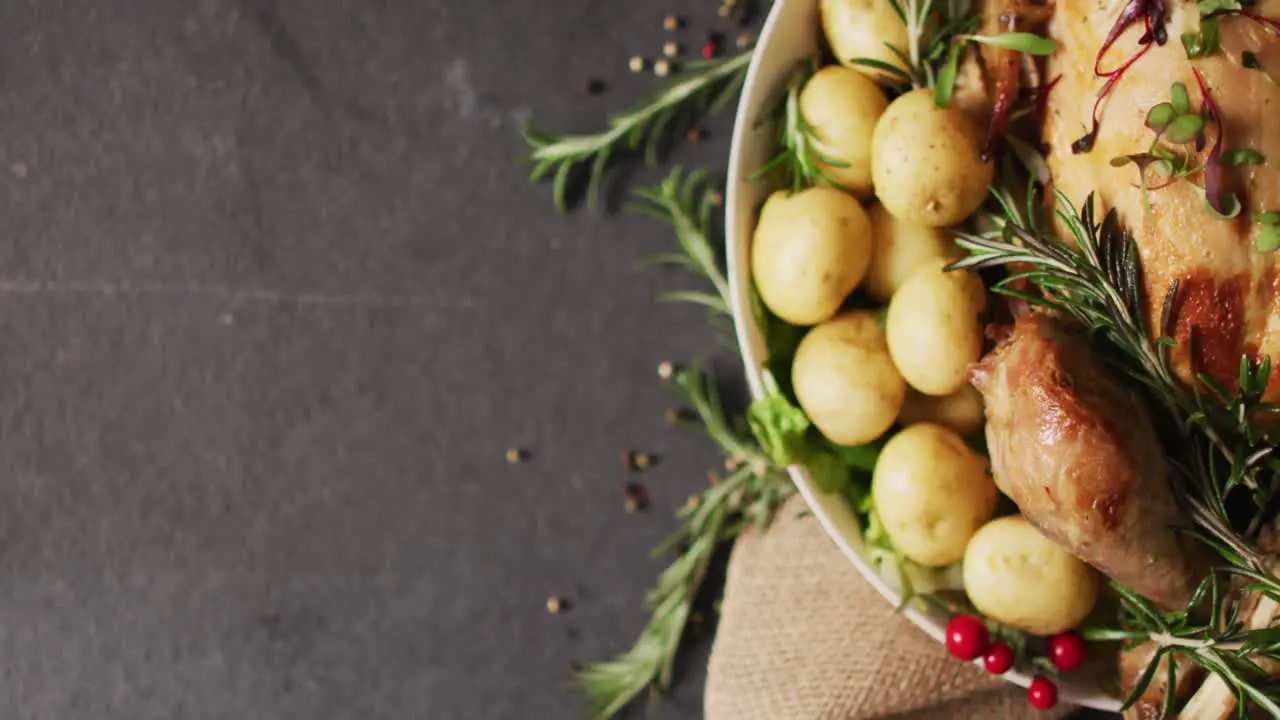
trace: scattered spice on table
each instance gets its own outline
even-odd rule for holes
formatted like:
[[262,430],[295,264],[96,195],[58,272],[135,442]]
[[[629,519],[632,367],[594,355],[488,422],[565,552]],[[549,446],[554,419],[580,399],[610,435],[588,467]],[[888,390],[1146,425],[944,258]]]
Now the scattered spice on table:
[[650,453],[638,450],[629,450],[624,452],[623,458],[624,464],[629,471],[645,470],[655,464],[656,458]]
[[634,513],[648,508],[649,503],[647,491],[643,485],[633,482],[625,482],[622,487],[624,499],[624,508],[627,513]]
[[556,595],[551,595],[546,602],[546,608],[548,613],[553,615],[558,614],[568,609],[568,604],[566,600]]
[[506,450],[505,456],[506,460],[509,464],[517,464],[525,461],[528,457],[528,452],[521,448],[515,447],[511,447]]
[[664,18],[663,23],[664,29],[670,32],[678,30],[683,25],[681,18],[675,15],[669,15]]
[[672,72],[672,64],[666,59],[659,59],[653,63],[653,71],[655,76],[660,77],[666,77]]
[[646,69],[647,65],[645,58],[638,56],[632,56],[629,60],[628,66],[630,71],[634,73],[638,73],[642,72]]

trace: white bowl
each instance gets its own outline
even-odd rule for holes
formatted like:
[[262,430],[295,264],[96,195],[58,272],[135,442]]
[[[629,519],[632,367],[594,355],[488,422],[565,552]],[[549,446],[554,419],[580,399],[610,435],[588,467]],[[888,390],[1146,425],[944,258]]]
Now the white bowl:
[[[726,200],[727,261],[736,329],[752,397],[759,398],[763,393],[761,374],[767,355],[764,339],[752,313],[749,299],[750,283],[749,248],[759,208],[770,189],[762,183],[753,181],[748,177],[775,153],[776,129],[772,122],[760,122],[767,117],[791,71],[818,49],[820,36],[818,0],[776,0],[762,31],[739,101],[729,160]],[[846,496],[820,492],[803,466],[793,466],[788,470],[798,489],[829,536],[859,572],[895,607],[901,599],[896,572],[878,572],[866,555],[857,516]],[[1104,710],[1118,711],[1120,702],[1091,683],[1065,676],[1059,683],[1062,701]],[[911,608],[902,611],[907,618],[941,644],[946,620],[942,613]],[[1012,671],[1005,676],[1009,681],[1026,688],[1031,677]]]

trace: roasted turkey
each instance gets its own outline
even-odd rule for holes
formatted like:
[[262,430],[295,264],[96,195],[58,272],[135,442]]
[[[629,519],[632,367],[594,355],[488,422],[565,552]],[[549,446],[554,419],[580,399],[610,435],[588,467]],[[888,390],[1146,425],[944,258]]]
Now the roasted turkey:
[[1163,453],[1151,420],[1139,398],[1102,364],[1078,329],[1045,313],[1034,313],[1019,318],[1009,336],[972,370],[972,381],[984,396],[987,418],[986,434],[995,483],[1042,532],[1081,559],[1130,588],[1171,609],[1184,607],[1209,566],[1194,540],[1176,531],[1188,525],[1176,502],[1166,476]]

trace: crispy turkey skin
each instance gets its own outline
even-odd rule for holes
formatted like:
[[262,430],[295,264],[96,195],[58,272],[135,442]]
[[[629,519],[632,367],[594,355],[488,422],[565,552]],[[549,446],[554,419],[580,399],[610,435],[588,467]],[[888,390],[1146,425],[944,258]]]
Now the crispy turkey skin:
[[972,369],[972,381],[985,398],[987,421],[986,434],[993,476],[999,488],[1017,504],[1023,515],[1064,548],[1112,578],[1169,609],[1184,607],[1207,568],[1206,559],[1194,542],[1176,530],[1187,525],[1167,481],[1162,450],[1151,421],[1140,399],[1095,358],[1086,338],[1065,322],[1039,312],[1019,317],[1007,339]]
[[[1113,207],[1138,241],[1151,328],[1157,327],[1166,292],[1175,279],[1182,285],[1175,301],[1170,333],[1179,344],[1172,357],[1173,367],[1184,380],[1191,378],[1188,339],[1195,326],[1195,368],[1234,388],[1241,356],[1280,356],[1280,256],[1253,249],[1258,228],[1251,215],[1280,208],[1280,34],[1242,16],[1221,17],[1221,51],[1190,60],[1179,38],[1199,29],[1200,17],[1196,2],[1167,0],[1167,43],[1153,46],[1126,70],[1100,105],[1098,138],[1090,152],[1073,153],[1072,144],[1090,130],[1095,99],[1107,79],[1095,73],[1095,61],[1103,73],[1119,68],[1138,51],[1143,22],[1133,24],[1099,61],[1098,55],[1124,4],[1115,0],[1055,0],[1056,11],[1047,28],[1059,49],[1048,61],[1047,77],[1061,77],[1048,96],[1043,135],[1054,186],[1078,206],[1092,192],[1099,204],[1098,217]],[[1212,214],[1200,188],[1204,178],[1198,173],[1160,188],[1166,181],[1149,171],[1149,211],[1145,209],[1139,171],[1135,166],[1113,167],[1113,158],[1148,151],[1156,134],[1143,124],[1151,107],[1170,100],[1172,83],[1180,82],[1187,88],[1192,108],[1202,107],[1203,99],[1195,71],[1199,72],[1226,126],[1225,149],[1254,149],[1266,159],[1262,165],[1224,168],[1226,187],[1237,194],[1243,206],[1240,215],[1227,221]],[[1271,19],[1280,18],[1280,0],[1261,0],[1249,11]],[[1206,147],[1194,159],[1201,167],[1218,130],[1211,126]],[[1268,397],[1280,398],[1280,374],[1272,375]],[[1244,52],[1252,53],[1261,68],[1245,67]]]

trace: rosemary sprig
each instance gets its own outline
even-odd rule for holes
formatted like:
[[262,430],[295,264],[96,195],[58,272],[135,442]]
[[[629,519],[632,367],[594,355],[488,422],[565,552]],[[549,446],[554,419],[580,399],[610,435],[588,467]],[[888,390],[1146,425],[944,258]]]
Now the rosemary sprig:
[[903,22],[908,36],[906,51],[886,43],[888,49],[902,65],[896,65],[872,58],[863,57],[848,59],[851,63],[886,72],[893,84],[915,88],[934,87],[939,80],[938,74],[954,38],[976,31],[982,19],[972,11],[972,3],[965,0],[947,0],[946,7],[935,13],[935,0],[889,0],[894,11]]
[[562,213],[567,207],[571,182],[578,173],[585,173],[587,203],[592,210],[598,209],[600,191],[611,162],[625,153],[643,150],[648,163],[655,163],[666,143],[700,117],[717,111],[735,98],[754,50],[748,49],[735,55],[691,63],[685,72],[655,96],[626,111],[609,118],[607,129],[593,134],[556,136],[543,131],[528,121],[521,130],[530,150],[527,160],[533,165],[529,178],[536,182],[551,176],[553,201]]
[[780,176],[780,185],[789,187],[796,192],[823,182],[848,192],[847,187],[830,177],[823,169],[823,165],[835,168],[848,167],[848,163],[828,156],[819,149],[822,141],[816,130],[805,118],[800,107],[800,95],[805,85],[817,70],[819,64],[816,58],[811,57],[801,62],[788,79],[785,91],[776,106],[773,114],[779,126],[778,152],[751,176],[752,181],[767,178],[776,171]]
[[711,242],[711,217],[717,203],[714,199],[718,194],[708,186],[706,170],[697,170],[686,174],[677,166],[661,183],[635,192],[638,201],[628,206],[631,210],[651,216],[671,226],[677,240],[679,251],[655,256],[650,262],[679,267],[708,282],[714,292],[679,291],[663,294],[659,299],[690,302],[705,306],[721,318],[731,318],[728,281],[721,269],[719,256]]
[[587,665],[576,674],[575,682],[587,698],[588,716],[593,720],[606,720],[619,712],[648,687],[657,692],[668,690],[679,646],[716,549],[748,528],[766,526],[781,503],[795,491],[783,470],[775,466],[751,437],[725,414],[712,376],[696,367],[678,371],[673,377],[674,388],[711,439],[719,446],[735,468],[688,502],[678,515],[683,527],[655,549],[655,556],[677,550],[677,557],[662,574],[647,600],[653,615],[632,648],[616,659]]
[[[756,436],[793,439],[795,430],[783,407],[777,414],[754,412],[755,425],[749,426],[744,416],[729,416],[722,405],[713,376],[696,366],[676,372],[670,379],[675,390],[694,417],[689,423],[700,426],[725,455],[728,473],[691,499],[677,514],[682,527],[654,550],[655,555],[675,553],[675,559],[661,574],[647,601],[652,615],[632,648],[617,658],[588,665],[577,672],[574,680],[585,696],[590,720],[611,718],[649,688],[657,694],[669,688],[675,661],[715,550],[748,528],[766,526],[778,507],[795,491],[784,469],[762,447]],[[676,235],[679,252],[659,256],[655,261],[681,267],[711,284],[712,292],[688,291],[666,295],[667,299],[688,301],[708,307],[717,318],[729,319],[729,288],[711,234],[712,193],[701,170],[685,174],[677,167],[658,185],[637,192],[638,201],[632,208],[670,224]]]

